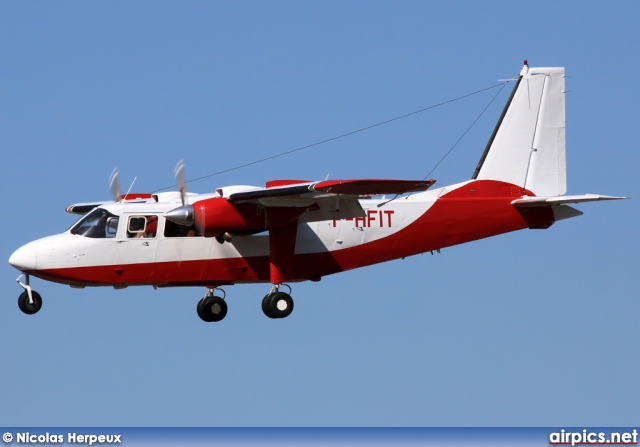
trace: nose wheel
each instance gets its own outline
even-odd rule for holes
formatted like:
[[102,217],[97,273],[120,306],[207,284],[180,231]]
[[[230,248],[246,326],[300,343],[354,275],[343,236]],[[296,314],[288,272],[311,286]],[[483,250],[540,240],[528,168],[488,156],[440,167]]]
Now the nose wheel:
[[37,313],[41,309],[42,305],[42,299],[39,293],[32,290],[31,293],[31,300],[27,291],[21,293],[18,299],[18,305],[21,311],[26,314],[31,315]]
[[[274,319],[284,318],[288,316],[292,313],[294,307],[294,303],[289,293],[281,292],[279,290],[279,285],[274,285],[274,286],[269,294],[265,296],[262,302],[262,310],[267,317]],[[285,284],[282,284],[289,288],[289,292],[291,292],[291,288]]]
[[[209,289],[207,295],[198,302],[197,309],[198,316],[205,322],[217,322],[222,320],[226,316],[228,309],[226,302],[223,297],[215,296],[214,293],[214,289]],[[217,289],[222,291],[224,293],[222,289]]]
[[[20,295],[18,299],[18,305],[21,311],[26,314],[31,315],[37,313],[41,309],[42,305],[42,299],[39,293],[33,290],[29,284],[29,274],[21,274],[16,281],[24,290]],[[25,284],[22,284],[20,281],[24,275],[25,277]]]

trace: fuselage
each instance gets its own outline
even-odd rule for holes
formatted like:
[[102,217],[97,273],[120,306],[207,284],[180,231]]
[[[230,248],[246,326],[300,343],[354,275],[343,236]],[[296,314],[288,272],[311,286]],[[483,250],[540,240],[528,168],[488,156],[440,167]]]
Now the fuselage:
[[[115,203],[97,208],[64,233],[34,241],[18,249],[11,257],[10,263],[19,270],[42,279],[75,286],[110,286],[121,287],[131,285],[178,286],[214,286],[252,282],[269,282],[269,236],[267,232],[250,235],[236,235],[231,242],[219,243],[215,238],[203,237],[179,228],[162,215],[175,208],[175,203]],[[398,198],[389,202],[389,198],[361,199],[360,203],[365,212],[365,217],[306,222],[303,215],[298,222],[293,263],[290,281],[319,280],[324,276],[347,270],[404,257],[524,228],[546,228],[554,222],[552,207],[535,207],[525,214],[510,203],[523,195],[521,187],[498,181],[476,180]]]
[[206,322],[222,321],[228,308],[225,298],[214,294],[218,286],[252,282],[271,283],[271,288],[262,300],[262,312],[272,320],[290,316],[294,306],[291,294],[280,289],[288,283],[307,280],[316,281],[331,274],[435,250],[525,228],[546,229],[557,220],[579,216],[583,213],[568,204],[624,198],[591,194],[566,196],[565,71],[562,67],[530,68],[526,61],[470,181],[432,190],[436,180],[360,179],[312,181],[284,179],[268,181],[264,187],[237,185],[216,189],[214,193],[199,195],[186,192],[183,162],[178,163],[174,174],[181,192],[130,194],[120,195],[116,170],[109,179],[115,203],[93,202],[70,205],[66,211],[85,215],[67,232],[30,243],[15,251],[8,262],[23,273],[16,281],[24,290],[18,298],[18,306],[26,315],[39,312],[43,299],[28,283],[32,276],[77,287],[147,285],[157,287],[180,286],[207,286],[208,292],[195,306],[199,317]]

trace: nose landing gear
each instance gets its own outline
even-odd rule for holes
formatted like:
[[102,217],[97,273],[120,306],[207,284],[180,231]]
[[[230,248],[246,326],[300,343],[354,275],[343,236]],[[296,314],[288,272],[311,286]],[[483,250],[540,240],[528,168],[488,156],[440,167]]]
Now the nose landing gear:
[[[42,305],[42,299],[39,293],[38,293],[31,288],[29,284],[29,274],[21,274],[16,280],[21,287],[26,290],[20,294],[18,301],[18,305],[21,311],[26,314],[31,315],[37,313],[41,309]],[[23,276],[25,276],[25,284],[22,284],[20,281]]]
[[31,291],[31,298],[28,292],[24,290],[20,295],[18,299],[18,305],[21,311],[26,314],[30,315],[34,314],[38,312],[42,306],[42,299],[40,295],[35,291]]

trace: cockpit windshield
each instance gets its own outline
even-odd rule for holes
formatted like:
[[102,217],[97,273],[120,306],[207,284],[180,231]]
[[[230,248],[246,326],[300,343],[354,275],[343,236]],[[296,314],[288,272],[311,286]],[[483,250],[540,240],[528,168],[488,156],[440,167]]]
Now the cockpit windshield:
[[78,221],[70,230],[70,234],[80,235],[92,238],[112,238],[116,236],[118,224],[118,217],[101,208],[96,208]]

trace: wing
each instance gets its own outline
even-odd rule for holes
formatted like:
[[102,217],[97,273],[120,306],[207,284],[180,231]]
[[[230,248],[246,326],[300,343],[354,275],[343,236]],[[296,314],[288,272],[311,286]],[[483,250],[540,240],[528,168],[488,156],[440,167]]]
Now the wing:
[[115,203],[109,200],[104,201],[96,202],[91,202],[79,203],[71,205],[65,208],[66,212],[74,214],[83,215],[87,213],[96,207],[109,203]]
[[[65,210],[69,213],[83,215],[87,213],[96,207],[103,205],[115,203],[113,200],[106,200],[104,201],[79,203],[68,206]],[[140,203],[157,202],[157,197],[150,193],[129,193],[121,195],[120,194],[119,201],[124,202],[135,202]]]
[[358,199],[363,196],[388,195],[398,195],[406,193],[424,191],[434,184],[436,180],[401,180],[379,179],[356,179],[352,180],[328,180],[315,182],[297,181],[284,181],[280,180],[269,182],[265,188],[236,192],[229,195],[228,200],[233,203],[258,203],[267,207],[303,207],[310,208],[302,220],[309,221],[316,221],[354,217],[363,217],[365,213]]

